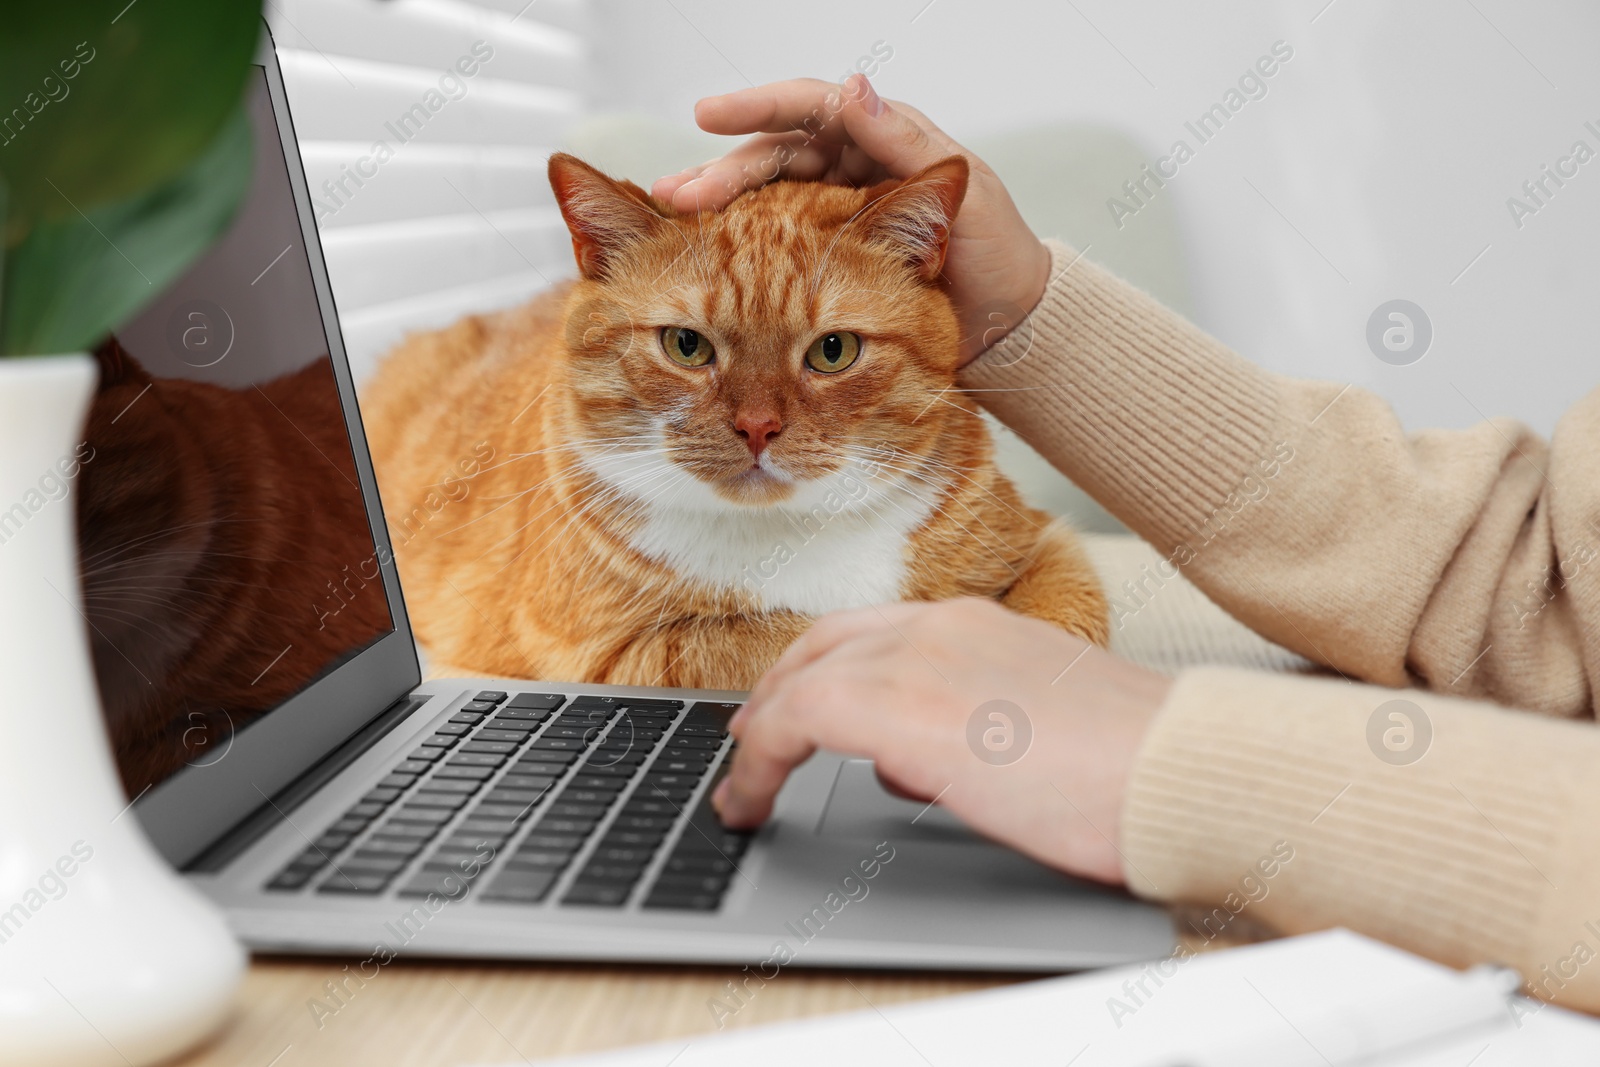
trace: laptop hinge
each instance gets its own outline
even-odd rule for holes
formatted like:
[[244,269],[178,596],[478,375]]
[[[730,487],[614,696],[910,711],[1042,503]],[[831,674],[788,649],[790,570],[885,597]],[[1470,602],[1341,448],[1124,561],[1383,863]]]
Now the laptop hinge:
[[222,870],[314,794],[333,779],[428,700],[425,695],[409,694],[383,711],[332,752],[282,789],[267,802],[254,810],[182,869],[187,872],[214,873]]

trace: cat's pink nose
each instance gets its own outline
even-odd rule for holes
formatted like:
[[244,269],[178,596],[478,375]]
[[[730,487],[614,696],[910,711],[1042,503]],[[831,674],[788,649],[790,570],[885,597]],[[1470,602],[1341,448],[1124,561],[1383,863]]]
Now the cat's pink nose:
[[745,441],[754,459],[758,458],[771,439],[781,431],[781,423],[774,415],[764,412],[758,413],[741,413],[734,421],[735,432]]

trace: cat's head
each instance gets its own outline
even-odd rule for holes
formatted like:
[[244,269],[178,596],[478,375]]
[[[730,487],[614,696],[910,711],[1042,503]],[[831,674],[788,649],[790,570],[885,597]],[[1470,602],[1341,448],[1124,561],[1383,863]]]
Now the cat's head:
[[961,156],[943,160],[908,178],[864,189],[781,180],[740,196],[720,212],[678,213],[631,183],[615,181],[573,157],[559,153],[550,159],[550,180],[571,234],[581,278],[568,306],[567,356],[578,447],[589,466],[614,487],[689,507],[807,506],[887,455],[922,454],[951,417],[972,418],[939,400],[954,384],[961,334],[949,300],[938,284],[953,219],[965,192],[969,168]]

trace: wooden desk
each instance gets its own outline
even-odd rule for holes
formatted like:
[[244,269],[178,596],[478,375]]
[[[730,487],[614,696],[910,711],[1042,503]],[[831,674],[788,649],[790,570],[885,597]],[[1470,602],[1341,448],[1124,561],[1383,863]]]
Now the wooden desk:
[[[685,968],[515,964],[493,965],[396,960],[351,994],[337,1013],[318,1019],[307,1003],[328,994],[323,984],[343,979],[346,960],[256,959],[238,996],[232,1017],[211,1042],[172,1067],[437,1067],[518,1062],[680,1037],[685,1042],[718,1029],[708,1004],[738,972],[736,968]],[[824,1013],[847,1011],[984,988],[1020,979],[1006,976],[883,974],[791,968],[764,986],[725,1025],[731,1028]]]

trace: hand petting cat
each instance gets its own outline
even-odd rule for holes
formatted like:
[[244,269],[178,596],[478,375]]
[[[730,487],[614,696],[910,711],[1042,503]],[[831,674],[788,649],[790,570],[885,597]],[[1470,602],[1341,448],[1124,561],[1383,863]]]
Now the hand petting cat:
[[724,207],[737,195],[780,177],[861,186],[891,178],[903,179],[944,158],[960,154],[971,168],[966,195],[952,230],[943,274],[962,326],[962,364],[972,361],[1037,304],[1049,280],[1049,255],[1020,214],[1000,179],[983,161],[949,137],[920,112],[906,104],[881,100],[864,75],[856,74],[841,86],[811,78],[772,83],[698,101],[696,122],[708,132],[730,135],[757,134],[724,156],[655,182],[651,194],[682,211]]

